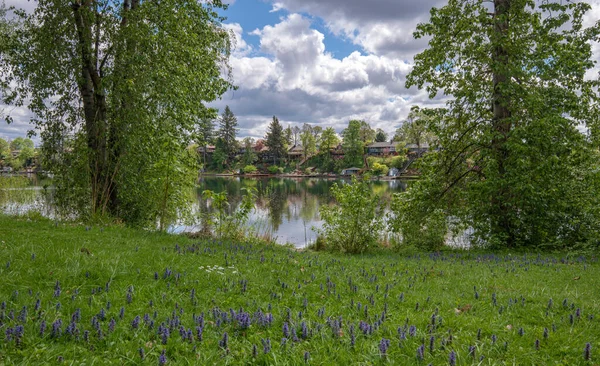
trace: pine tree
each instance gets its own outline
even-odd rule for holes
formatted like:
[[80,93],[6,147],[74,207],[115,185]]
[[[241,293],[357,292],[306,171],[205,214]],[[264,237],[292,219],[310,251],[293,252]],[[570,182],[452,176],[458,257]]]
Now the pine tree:
[[220,129],[218,132],[218,136],[222,141],[223,151],[227,157],[227,165],[232,160],[237,152],[238,148],[238,144],[236,140],[237,124],[237,119],[228,106],[226,106],[224,111],[220,119]]
[[266,145],[269,149],[269,152],[273,159],[273,163],[276,165],[281,159],[285,157],[286,152],[285,143],[285,137],[284,132],[282,126],[276,116],[273,116],[273,120],[269,126],[266,136]]

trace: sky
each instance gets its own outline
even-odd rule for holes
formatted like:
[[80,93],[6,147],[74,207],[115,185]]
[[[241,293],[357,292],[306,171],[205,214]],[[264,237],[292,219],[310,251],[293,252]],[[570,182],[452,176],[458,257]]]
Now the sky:
[[[305,123],[335,128],[340,133],[351,119],[364,119],[374,128],[381,128],[391,135],[406,117],[411,107],[439,105],[441,100],[429,100],[426,93],[415,88],[405,89],[406,76],[412,69],[414,56],[427,47],[427,40],[414,40],[412,34],[417,24],[428,20],[430,8],[443,6],[448,0],[228,0],[229,8],[223,13],[227,18],[225,25],[235,35],[235,48],[230,60],[234,82],[240,89],[226,92],[221,99],[210,104],[222,111],[227,104],[238,118],[239,138],[247,136],[262,138],[273,116],[277,116],[284,126],[301,126]],[[14,123],[10,125],[0,120],[0,137],[11,139],[25,134],[31,128],[28,124],[29,114],[24,108],[10,108]],[[587,0],[594,7],[587,17],[588,25],[600,18],[600,0]],[[33,9],[36,2],[24,0],[5,0],[6,4]],[[600,46],[595,44],[594,59],[600,62]],[[599,75],[597,66],[590,76]]]

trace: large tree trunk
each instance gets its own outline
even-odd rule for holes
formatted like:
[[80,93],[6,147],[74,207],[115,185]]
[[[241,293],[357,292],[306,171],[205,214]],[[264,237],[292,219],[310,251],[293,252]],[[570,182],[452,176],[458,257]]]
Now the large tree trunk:
[[105,206],[106,188],[110,178],[107,174],[106,167],[106,142],[107,114],[106,98],[102,86],[102,81],[97,69],[97,61],[94,56],[93,48],[92,23],[89,16],[93,11],[94,2],[90,0],[71,2],[78,39],[79,55],[81,59],[81,73],[79,83],[79,88],[83,104],[85,124],[85,129],[87,137],[88,155],[92,194],[92,213],[101,212]]
[[509,154],[506,146],[507,138],[512,126],[510,121],[511,113],[509,107],[509,98],[506,92],[506,84],[510,82],[509,55],[506,47],[508,38],[509,18],[511,7],[511,0],[494,0],[494,34],[492,38],[493,51],[492,60],[493,82],[492,108],[493,114],[492,127],[493,131],[492,148],[493,156],[496,161],[499,187],[492,199],[492,231],[497,234],[501,234],[507,247],[515,247],[515,239],[510,217],[511,209],[509,201],[510,189],[506,181],[506,165]]

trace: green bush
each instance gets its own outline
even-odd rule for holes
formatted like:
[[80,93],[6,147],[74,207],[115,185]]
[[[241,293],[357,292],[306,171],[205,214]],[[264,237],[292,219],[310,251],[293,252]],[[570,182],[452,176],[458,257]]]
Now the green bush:
[[324,221],[322,229],[315,230],[323,237],[327,249],[349,253],[361,253],[376,245],[383,225],[382,217],[383,213],[380,204],[380,197],[374,194],[370,186],[364,181],[358,181],[354,176],[351,184],[334,184],[330,190],[337,203],[336,205],[325,205],[320,208],[321,217]]
[[255,173],[257,172],[257,168],[253,165],[248,165],[243,168],[243,172],[246,174],[250,174]]
[[374,175],[383,176],[387,175],[389,169],[386,165],[375,162],[372,166],[372,170],[374,174]]
[[283,172],[283,168],[279,167],[275,165],[271,166],[269,166],[268,169],[269,173],[274,174],[282,174]]
[[392,168],[402,169],[406,161],[407,160],[405,155],[399,155],[391,158],[389,163],[388,166]]
[[[396,244],[397,249],[414,246],[420,249],[429,250],[440,250],[445,244],[445,238],[448,232],[449,228],[447,221],[447,213],[441,209],[429,206],[411,198],[407,191],[399,194],[395,194],[392,200],[391,209],[392,216],[388,223],[391,232],[398,233],[401,239]],[[414,187],[414,191],[418,191],[419,187]]]

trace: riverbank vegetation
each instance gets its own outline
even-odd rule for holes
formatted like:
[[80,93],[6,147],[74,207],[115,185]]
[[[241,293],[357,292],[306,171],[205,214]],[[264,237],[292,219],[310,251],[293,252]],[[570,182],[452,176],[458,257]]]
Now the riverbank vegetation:
[[179,364],[190,362],[201,364],[379,364],[537,364],[593,364],[597,359],[600,308],[596,296],[600,265],[596,256],[466,251],[396,253],[373,251],[365,255],[347,256],[291,250],[285,247],[238,241],[202,240],[119,227],[89,227],[45,220],[0,216],[0,277],[0,364],[22,364],[69,363],[83,360],[105,364]]

